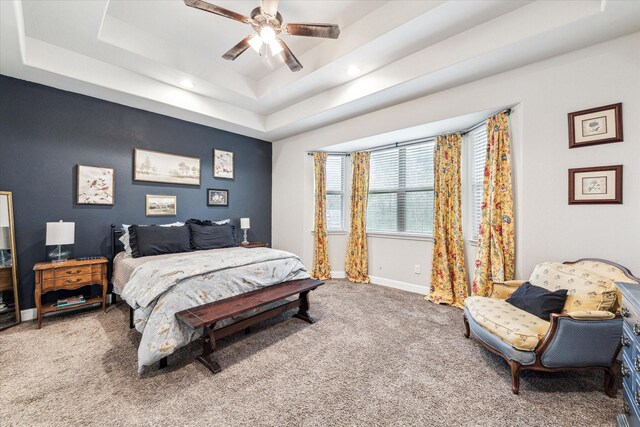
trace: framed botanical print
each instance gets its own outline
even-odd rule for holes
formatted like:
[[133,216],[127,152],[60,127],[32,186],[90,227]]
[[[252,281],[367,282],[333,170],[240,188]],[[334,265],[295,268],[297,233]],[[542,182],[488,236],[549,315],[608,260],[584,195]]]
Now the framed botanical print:
[[146,195],[146,216],[176,216],[177,212],[177,196],[157,195]]
[[593,167],[569,169],[569,204],[622,204],[622,181],[623,165],[615,165],[613,166]]
[[200,185],[200,172],[201,166],[199,158],[185,156],[137,148],[134,151],[134,180],[141,181],[173,184],[194,185]]
[[569,148],[573,148],[585,146],[623,141],[622,108],[622,103],[619,103],[575,112],[568,114],[569,136]]
[[216,206],[229,207],[229,194],[228,190],[214,189],[207,189],[207,206]]
[[229,151],[214,149],[213,162],[213,174],[214,178],[234,179],[234,153]]
[[115,199],[115,173],[113,168],[81,165],[79,163],[76,168],[77,176],[77,196],[76,203],[80,205],[114,205]]

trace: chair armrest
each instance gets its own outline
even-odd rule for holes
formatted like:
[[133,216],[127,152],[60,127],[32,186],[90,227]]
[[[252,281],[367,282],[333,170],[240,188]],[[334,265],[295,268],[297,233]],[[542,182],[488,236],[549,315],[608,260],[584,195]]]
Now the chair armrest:
[[511,281],[500,282],[496,282],[492,283],[492,287],[489,296],[490,298],[501,299],[505,299],[509,298],[514,291],[526,281],[522,280],[509,280]]
[[566,314],[573,319],[580,320],[602,320],[611,319],[615,318],[615,314],[611,312],[607,311],[573,311],[571,312],[567,312]]
[[544,366],[549,368],[570,367],[577,367],[612,366],[621,346],[622,326],[623,320],[621,316],[599,319],[594,318],[584,319],[575,319],[566,314],[551,314],[550,328],[535,350],[538,361]]

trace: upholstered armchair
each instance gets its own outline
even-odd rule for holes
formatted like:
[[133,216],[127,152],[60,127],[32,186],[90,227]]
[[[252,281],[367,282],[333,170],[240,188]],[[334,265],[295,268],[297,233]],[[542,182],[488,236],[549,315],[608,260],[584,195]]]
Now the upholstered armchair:
[[465,336],[474,338],[487,349],[503,357],[511,368],[513,394],[519,394],[519,375],[522,370],[554,371],[571,370],[601,370],[605,372],[604,390],[609,397],[616,397],[616,373],[614,362],[621,347],[622,317],[618,314],[620,301],[615,282],[640,283],[627,269],[609,261],[593,259],[582,259],[574,262],[538,264],[529,280],[532,284],[552,290],[569,289],[563,313],[552,315],[549,322],[511,305],[505,301],[524,281],[510,281],[503,283],[494,283],[490,295],[486,297],[470,297],[465,301],[464,314]]

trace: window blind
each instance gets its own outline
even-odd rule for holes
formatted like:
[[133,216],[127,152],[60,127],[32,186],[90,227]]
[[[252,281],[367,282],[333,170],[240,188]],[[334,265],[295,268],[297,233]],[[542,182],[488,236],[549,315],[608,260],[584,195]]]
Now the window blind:
[[432,141],[404,147],[396,147],[384,150],[372,152],[370,162],[370,176],[367,217],[367,231],[374,232],[403,233],[433,235],[433,207],[434,195],[433,191],[434,177],[433,165],[434,145]]
[[472,227],[472,239],[477,240],[479,236],[479,229],[481,221],[481,211],[483,192],[484,171],[487,151],[487,141],[486,126],[481,126],[469,132],[468,136],[472,149],[471,171],[472,187],[471,201]]
[[327,230],[344,230],[344,197],[345,175],[345,156],[336,156],[328,155],[326,165],[326,190],[327,194],[326,199]]

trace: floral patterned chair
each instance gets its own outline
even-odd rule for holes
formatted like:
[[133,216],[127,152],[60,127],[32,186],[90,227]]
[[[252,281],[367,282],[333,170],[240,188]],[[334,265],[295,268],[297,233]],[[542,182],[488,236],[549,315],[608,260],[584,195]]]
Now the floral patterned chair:
[[614,362],[621,347],[622,317],[618,313],[620,306],[620,295],[614,282],[640,283],[640,279],[632,275],[628,269],[609,261],[596,259],[582,259],[577,261],[561,263],[549,262],[537,265],[529,279],[530,283],[550,290],[569,289],[563,313],[552,315],[549,322],[513,306],[505,301],[524,281],[516,280],[503,283],[494,283],[489,297],[472,296],[465,300],[464,314],[465,336],[474,338],[486,348],[504,358],[510,366],[512,375],[512,390],[515,395],[519,393],[519,375],[521,370],[555,371],[568,370],[603,370],[605,374],[605,393],[612,398],[616,395],[616,372]]

